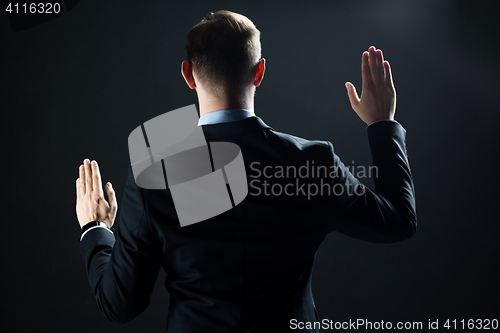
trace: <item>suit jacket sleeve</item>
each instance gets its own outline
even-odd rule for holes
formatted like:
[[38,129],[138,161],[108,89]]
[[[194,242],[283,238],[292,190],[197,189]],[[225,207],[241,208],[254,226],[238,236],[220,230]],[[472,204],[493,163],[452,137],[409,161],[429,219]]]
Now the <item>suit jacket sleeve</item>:
[[406,152],[405,139],[406,130],[397,122],[383,121],[371,125],[367,129],[373,164],[373,172],[375,191],[366,187],[347,170],[338,157],[334,154],[334,164],[339,171],[333,181],[333,185],[338,184],[342,185],[344,189],[350,189],[350,194],[346,191],[341,197],[339,210],[340,214],[340,222],[335,224],[334,229],[349,236],[367,241],[387,243],[406,239],[412,236],[416,231],[417,221],[413,180]]
[[129,168],[120,214],[114,234],[102,228],[96,228],[89,231],[80,242],[80,250],[86,265],[88,278],[101,312],[110,320],[119,323],[123,323],[131,320],[147,308],[149,304],[149,298],[153,289],[160,266],[159,251],[157,243],[151,231],[143,199],[143,190],[135,184],[131,168]]

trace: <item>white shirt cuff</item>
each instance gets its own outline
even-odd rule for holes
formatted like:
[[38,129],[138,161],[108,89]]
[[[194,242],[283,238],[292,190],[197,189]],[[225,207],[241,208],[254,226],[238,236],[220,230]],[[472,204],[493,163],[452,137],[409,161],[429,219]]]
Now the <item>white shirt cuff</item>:
[[80,242],[83,238],[90,230],[98,228],[102,228],[112,233],[113,235],[113,232],[108,228],[104,226],[94,226],[90,228],[83,233],[82,234],[80,240]]

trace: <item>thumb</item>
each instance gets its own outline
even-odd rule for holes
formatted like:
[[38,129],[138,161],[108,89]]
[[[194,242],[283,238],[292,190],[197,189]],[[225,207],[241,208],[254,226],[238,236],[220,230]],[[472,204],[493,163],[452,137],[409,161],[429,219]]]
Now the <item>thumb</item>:
[[355,88],[353,84],[349,82],[346,82],[345,85],[351,105],[351,107],[355,110],[360,101],[357,93]]
[[106,185],[106,192],[109,204],[113,212],[116,212],[117,208],[117,204],[116,195],[111,183],[109,181]]

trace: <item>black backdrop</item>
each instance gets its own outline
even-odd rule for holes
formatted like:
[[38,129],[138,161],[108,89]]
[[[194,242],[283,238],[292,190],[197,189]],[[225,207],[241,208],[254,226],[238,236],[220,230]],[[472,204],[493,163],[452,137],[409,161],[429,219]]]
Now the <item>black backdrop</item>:
[[2,326],[16,332],[132,332],[163,331],[168,297],[162,285],[165,275],[161,273],[149,308],[134,321],[121,327],[107,321],[99,312],[89,286],[78,247],[80,233],[74,210],[77,169],[84,157],[99,160],[104,181],[112,181],[121,200],[128,162],[127,135],[139,124],[165,112],[197,102],[195,93],[187,88],[180,74],[180,64],[185,56],[185,36],[188,30],[211,10],[227,9],[247,15],[262,32],[263,55],[267,60],[266,76],[256,95],[256,113],[275,129],[312,139],[331,140],[345,164],[368,165],[370,158],[364,125],[350,108],[343,82],[350,80],[361,90],[360,60],[362,51],[373,45],[382,49],[392,66],[398,97],[396,118],[407,130],[407,146],[416,184],[419,230],[412,240],[391,245],[369,244],[332,233],[318,251],[313,288],[320,317],[340,321],[362,318],[374,321],[419,321],[455,319],[499,318],[498,219],[499,107],[498,20],[493,1],[238,1],[82,1],[66,14],[44,24],[13,34],[4,10],[0,15],[1,196],[1,245]]

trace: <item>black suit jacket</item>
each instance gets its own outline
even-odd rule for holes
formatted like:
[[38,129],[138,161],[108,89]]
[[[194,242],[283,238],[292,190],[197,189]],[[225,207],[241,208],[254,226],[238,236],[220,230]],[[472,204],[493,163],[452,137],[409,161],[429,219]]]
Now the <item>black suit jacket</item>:
[[[377,122],[367,128],[374,165],[378,172],[374,191],[365,187],[345,168],[329,142],[307,140],[275,131],[256,116],[236,122],[202,126],[207,141],[224,141],[238,144],[242,152],[249,183],[249,194],[238,206],[213,218],[181,228],[169,190],[145,190],[136,185],[130,168],[114,236],[102,228],[91,229],[82,239],[80,249],[86,264],[89,279],[100,309],[110,320],[120,323],[130,320],[146,309],[160,266],[168,273],[165,284],[170,296],[167,332],[284,332],[290,330],[290,319],[313,322],[318,320],[311,290],[311,278],[316,251],[327,234],[335,231],[367,241],[378,242],[394,242],[412,237],[416,230],[416,216],[413,184],[405,147],[405,130],[397,122]],[[328,174],[316,170],[318,175],[311,175],[314,166],[323,166],[329,170]],[[310,169],[307,178],[303,167],[301,175],[291,172],[303,166]],[[315,189],[323,189],[323,194],[312,195]],[[290,173],[279,173],[281,169]]]

